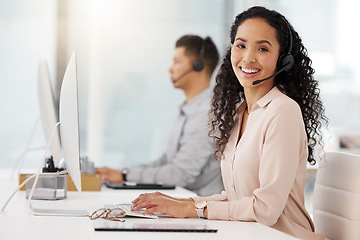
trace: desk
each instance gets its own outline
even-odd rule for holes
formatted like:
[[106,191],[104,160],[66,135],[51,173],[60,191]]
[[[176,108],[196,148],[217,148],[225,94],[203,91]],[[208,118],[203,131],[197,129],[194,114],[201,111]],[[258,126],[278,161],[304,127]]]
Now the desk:
[[[197,239],[201,240],[230,239],[266,239],[268,240],[297,239],[284,233],[258,223],[221,221],[198,219],[174,219],[170,218],[154,219],[148,219],[126,218],[126,221],[158,221],[194,223],[207,222],[210,226],[218,229],[218,233],[190,233],[182,232],[178,233],[170,232],[95,232],[93,228],[93,224],[91,220],[85,217],[37,216],[32,215],[27,206],[27,201],[25,197],[25,191],[21,191],[16,194],[7,207],[5,213],[0,214],[0,239],[5,240],[21,239],[24,240],[30,239],[43,240],[47,239],[58,240],[70,240],[74,239],[79,240],[96,240],[126,239],[135,240],[139,239],[152,240],[170,240]],[[91,212],[101,207],[105,204],[120,202],[129,202],[140,194],[144,192],[143,190],[113,190],[104,188],[99,192],[68,192],[68,198],[64,200],[48,201],[32,200],[34,207],[51,208],[83,209]],[[9,179],[9,175],[0,170],[0,206],[2,207],[4,203],[17,186],[17,182]],[[193,196],[195,194],[183,188],[178,187],[174,190],[167,190],[161,191],[167,194],[178,197],[186,197]]]

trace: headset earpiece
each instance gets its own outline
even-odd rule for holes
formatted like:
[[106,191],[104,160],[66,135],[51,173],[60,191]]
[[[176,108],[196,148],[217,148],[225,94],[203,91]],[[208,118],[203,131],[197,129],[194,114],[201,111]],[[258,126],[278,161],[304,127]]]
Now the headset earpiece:
[[193,66],[192,66],[194,71],[198,71],[198,72],[204,69],[205,65],[203,60],[205,49],[206,41],[206,37],[204,40],[203,38],[203,42],[201,47],[200,52],[198,59],[197,59],[193,62]]
[[291,55],[293,54],[284,54],[280,56],[278,62],[279,64],[278,69],[284,69],[283,71],[287,72],[290,71],[293,66],[295,61],[293,56]]
[[200,71],[204,68],[204,64],[203,60],[199,58],[200,59],[196,59],[193,63],[193,67],[192,65],[194,71]]
[[290,71],[294,64],[294,58],[291,54],[286,56],[285,56],[282,63],[284,67],[284,71],[286,72]]

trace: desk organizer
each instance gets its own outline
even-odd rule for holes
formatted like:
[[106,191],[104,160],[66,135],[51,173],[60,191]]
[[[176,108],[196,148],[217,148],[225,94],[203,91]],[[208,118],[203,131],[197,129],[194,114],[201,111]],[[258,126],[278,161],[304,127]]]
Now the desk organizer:
[[[37,182],[36,187],[33,193],[32,198],[32,199],[41,200],[58,200],[65,199],[67,196],[67,176],[65,175],[40,175]],[[26,198],[28,198],[30,194],[35,178],[34,178],[27,182],[26,185]]]

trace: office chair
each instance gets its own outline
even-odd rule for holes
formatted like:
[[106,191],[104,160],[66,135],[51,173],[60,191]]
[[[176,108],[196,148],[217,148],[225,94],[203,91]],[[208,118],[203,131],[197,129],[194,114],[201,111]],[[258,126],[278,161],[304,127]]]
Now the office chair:
[[325,234],[326,239],[338,240],[342,239],[349,240],[360,240],[360,155],[355,155],[337,152],[329,152],[325,154],[325,160],[318,169],[315,183],[313,199],[313,215],[316,232]]

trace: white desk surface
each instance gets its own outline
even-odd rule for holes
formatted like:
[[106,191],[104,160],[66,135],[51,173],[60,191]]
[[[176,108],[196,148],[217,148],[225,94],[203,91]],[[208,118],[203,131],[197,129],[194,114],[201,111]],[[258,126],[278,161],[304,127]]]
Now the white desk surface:
[[[25,191],[20,191],[13,198],[6,208],[4,213],[0,213],[0,240],[29,239],[43,240],[47,239],[58,240],[70,240],[74,239],[81,240],[88,240],[99,239],[103,240],[120,239],[128,239],[132,240],[141,239],[149,240],[154,239],[158,240],[181,239],[202,239],[206,240],[219,239],[265,239],[269,240],[296,239],[296,238],[271,228],[258,223],[248,222],[241,222],[221,221],[198,219],[175,219],[171,218],[149,219],[126,218],[126,222],[147,222],[151,221],[156,222],[160,222],[164,221],[169,222],[200,223],[206,222],[210,226],[218,229],[218,233],[160,232],[95,232],[93,226],[93,222],[87,217],[40,216],[34,216],[28,208],[25,196]],[[46,208],[81,209],[91,212],[99,208],[103,207],[104,204],[122,202],[129,202],[146,190],[112,190],[104,188],[99,192],[68,192],[68,196],[66,200],[47,201],[33,200],[32,203],[35,207]],[[10,181],[9,174],[4,174],[4,171],[0,170],[0,209],[12,192],[17,188],[17,181]],[[165,190],[162,192],[179,197],[186,197],[193,196],[193,193],[182,188],[176,188],[176,190]]]

